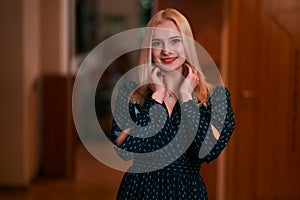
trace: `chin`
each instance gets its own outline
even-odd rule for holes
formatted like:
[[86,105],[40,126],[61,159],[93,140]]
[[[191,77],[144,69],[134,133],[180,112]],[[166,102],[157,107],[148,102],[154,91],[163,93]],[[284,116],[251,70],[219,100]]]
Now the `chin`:
[[161,70],[165,72],[171,72],[177,70],[181,67],[181,65],[177,66],[176,64],[176,66],[172,65],[161,64],[160,67]]
[[161,69],[162,71],[167,72],[171,72],[176,70],[177,68],[170,67],[166,66],[162,66]]

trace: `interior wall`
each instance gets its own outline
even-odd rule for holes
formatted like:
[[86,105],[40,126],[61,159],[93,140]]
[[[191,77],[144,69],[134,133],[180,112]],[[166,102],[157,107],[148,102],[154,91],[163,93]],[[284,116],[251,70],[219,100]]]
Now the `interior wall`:
[[63,33],[61,30],[61,24],[64,23],[63,18],[63,12],[61,8],[64,5],[61,0],[44,0],[40,2],[40,20],[41,22],[39,27],[40,29],[40,41],[41,47],[40,51],[41,63],[41,70],[42,74],[62,74],[66,72],[66,66],[62,66],[66,63],[61,61],[65,59],[63,56],[64,55],[63,50],[68,51],[64,48],[62,48],[62,44],[66,42],[64,40]]
[[[139,23],[139,12],[138,14],[139,8],[139,4],[138,0],[127,0],[125,4],[124,2],[121,7],[120,2],[119,0],[109,0],[105,1],[101,0],[100,3],[99,11],[101,15],[114,15],[124,17],[125,23],[126,23],[124,28],[128,29],[132,28],[136,28]],[[110,24],[111,28],[114,24]],[[115,6],[118,5],[120,6]]]
[[1,34],[0,39],[1,47],[0,51],[1,59],[1,66],[0,71],[1,77],[0,92],[1,90],[0,117],[1,124],[0,129],[0,148],[1,146],[0,157],[1,162],[0,169],[0,184],[13,185],[23,185],[26,183],[24,171],[24,130],[24,113],[23,94],[24,96],[23,85],[24,78],[23,75],[24,70],[23,67],[23,54],[22,47],[23,49],[22,26],[23,28],[22,17],[23,12],[22,7],[22,0],[11,1],[7,0],[5,1],[0,1],[0,18]]
[[40,31],[39,27],[40,21],[39,4],[39,0],[27,0],[23,2],[23,15],[22,19],[23,29],[22,40],[23,46],[22,50],[23,54],[23,88],[23,108],[24,112],[23,117],[24,146],[23,151],[24,155],[25,175],[25,179],[27,183],[37,174],[39,162],[40,152],[39,145],[40,137],[38,133],[39,129],[38,104],[38,89],[37,82],[39,78],[40,72]]
[[230,70],[228,74],[231,87],[232,97],[237,125],[232,143],[232,147],[228,153],[228,161],[226,187],[226,199],[235,200],[248,200],[252,199],[267,200],[273,199],[280,200],[289,200],[300,199],[298,183],[300,175],[299,170],[300,165],[299,136],[299,120],[297,121],[299,114],[299,71],[300,60],[298,54],[300,46],[300,31],[299,27],[300,15],[300,2],[296,0],[285,1],[281,0],[231,0],[230,15],[230,47],[229,52]]
[[35,0],[5,0],[0,2],[0,24],[1,28],[0,39],[1,46],[0,53],[2,66],[0,70],[1,76],[0,93],[1,91],[0,110],[0,118],[1,122],[0,131],[0,158],[2,161],[0,167],[0,186],[11,186],[26,187],[36,175],[39,167],[41,149],[40,142],[41,137],[39,129],[38,84],[38,80],[42,74],[61,74],[64,70],[62,63],[63,55],[68,55],[61,52],[68,50],[65,48],[61,48],[62,44],[61,17],[60,13],[63,5],[60,0],[47,0],[43,1]]

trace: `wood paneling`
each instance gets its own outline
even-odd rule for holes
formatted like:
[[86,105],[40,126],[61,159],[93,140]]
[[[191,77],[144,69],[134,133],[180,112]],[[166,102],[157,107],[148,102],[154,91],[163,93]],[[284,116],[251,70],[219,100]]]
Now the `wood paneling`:
[[66,177],[74,175],[74,161],[76,141],[77,137],[71,115],[71,94],[68,87],[72,86],[74,80],[65,76],[53,75],[46,75],[42,77],[41,83],[42,87],[41,101],[42,117],[41,121],[42,141],[42,160],[41,171],[42,175],[50,177]]
[[232,87],[234,105],[237,123],[236,136],[233,142],[233,146],[228,154],[228,174],[230,178],[227,181],[227,199],[245,200],[256,199],[262,200],[273,199],[300,199],[300,194],[297,188],[297,181],[300,177],[299,148],[299,101],[300,88],[298,83],[300,78],[299,69],[299,27],[295,23],[300,21],[299,8],[299,1],[290,0],[284,2],[278,0],[274,1],[266,0],[262,1],[244,0],[240,1],[232,0],[231,12],[230,65],[229,83]]

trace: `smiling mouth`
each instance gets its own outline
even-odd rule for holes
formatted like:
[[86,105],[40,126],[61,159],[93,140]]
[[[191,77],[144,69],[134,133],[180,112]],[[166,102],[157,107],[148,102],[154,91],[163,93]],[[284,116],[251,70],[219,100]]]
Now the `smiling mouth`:
[[164,58],[160,60],[162,60],[164,64],[170,64],[174,62],[177,58],[178,57],[174,57],[172,58]]

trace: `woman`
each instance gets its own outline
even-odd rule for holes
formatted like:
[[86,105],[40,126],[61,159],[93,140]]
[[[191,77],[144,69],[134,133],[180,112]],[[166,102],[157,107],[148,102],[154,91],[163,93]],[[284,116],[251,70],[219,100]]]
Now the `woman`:
[[[187,19],[175,9],[166,9],[158,12],[153,16],[147,25],[148,29],[146,30],[140,56],[140,83],[130,82],[124,84],[120,89],[115,111],[111,134],[111,139],[116,145],[116,150],[123,159],[133,159],[133,164],[123,178],[117,196],[118,200],[128,199],[132,200],[151,199],[208,199],[205,185],[199,173],[202,162],[209,162],[216,158],[226,146],[235,126],[229,91],[225,87],[219,86],[214,88],[207,83],[199,65],[195,47],[191,39],[193,35]],[[130,119],[125,114],[129,107]]]

